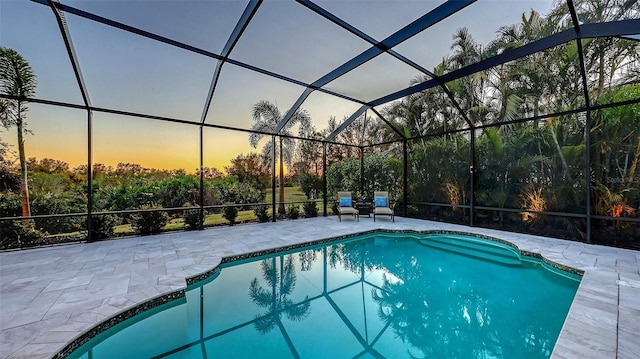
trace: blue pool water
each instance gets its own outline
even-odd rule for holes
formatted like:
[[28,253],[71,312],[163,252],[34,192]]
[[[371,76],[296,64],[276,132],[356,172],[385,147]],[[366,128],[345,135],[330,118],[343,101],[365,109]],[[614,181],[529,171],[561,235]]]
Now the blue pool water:
[[96,337],[72,354],[73,358],[447,358],[549,358],[580,281],[579,276],[556,269],[539,260],[521,255],[511,246],[474,237],[448,234],[415,235],[390,233],[375,233],[340,242],[226,264],[211,278],[188,288],[185,299],[174,301],[122,323]]

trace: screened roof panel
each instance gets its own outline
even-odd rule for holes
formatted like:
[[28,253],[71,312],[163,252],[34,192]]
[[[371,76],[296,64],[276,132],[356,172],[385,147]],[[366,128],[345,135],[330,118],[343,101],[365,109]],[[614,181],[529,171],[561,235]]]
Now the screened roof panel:
[[402,140],[402,136],[389,127],[386,123],[371,110],[367,110],[367,111],[350,124],[345,129],[336,139],[337,142],[360,145],[372,145],[384,142],[394,141],[398,141]]
[[389,103],[376,107],[377,110],[404,135],[411,137],[417,137],[468,128],[471,126],[462,115],[446,93],[439,85],[428,89]]
[[[434,9],[445,1],[439,0],[405,1],[367,1],[366,3],[359,1],[348,1],[320,0],[315,3],[347,22],[378,41],[382,40],[416,19]],[[366,11],[363,11],[363,7],[366,7]]]
[[199,126],[186,126],[182,124],[156,120],[143,120],[138,118],[95,112],[93,118],[93,135],[92,142],[94,163],[101,163],[115,168],[118,163],[127,163],[140,165],[145,168],[168,169],[183,169],[192,174],[199,166]]
[[[626,84],[637,83],[640,79],[640,53],[639,42],[622,38],[600,38],[587,41],[583,40],[583,46],[586,54],[585,59],[585,64],[592,103],[595,102],[599,104],[624,101],[632,98],[626,98],[622,93],[618,94],[613,98],[610,93],[609,89],[614,88],[619,89],[619,86]],[[611,54],[616,54],[618,61],[610,61]],[[604,58],[596,55],[601,53],[605,53]]]
[[[397,117],[394,110],[402,101],[402,99],[398,99],[375,107],[370,111],[376,110],[387,122],[384,127],[386,132],[398,132],[395,135],[399,140],[406,136],[404,129],[402,120]],[[371,116],[375,116],[379,118],[376,113],[372,113]],[[389,124],[395,128],[395,131],[389,126]],[[383,142],[380,140],[376,142]]]
[[624,36],[624,38],[626,38],[634,40],[640,41],[640,34],[636,35],[632,35]]
[[308,83],[313,82],[367,49],[370,45],[297,3],[288,1],[264,1],[229,57],[233,59],[259,67],[275,73]]
[[[429,126],[431,128],[429,133],[438,132],[443,132],[470,128],[469,122],[473,121],[469,116],[465,116],[459,111],[457,106],[461,106],[459,102],[454,103],[441,86],[437,86],[427,90],[430,91],[430,97],[439,105],[433,109],[436,111],[427,119],[431,122]],[[451,92],[451,89],[447,89]]]
[[[374,109],[378,111],[380,114],[384,115],[386,119],[391,120],[389,119],[393,119],[393,116],[389,113],[391,110],[393,108],[398,104],[402,102],[402,99],[397,99],[399,100],[394,100],[381,105],[375,106]],[[392,117],[387,117],[390,116]]]
[[[87,162],[87,112],[83,110],[32,103],[28,103],[29,110],[27,113],[26,128],[29,132],[25,133],[24,138],[25,149],[28,157],[34,157],[40,160],[47,158],[63,161],[69,163],[69,170]],[[9,159],[18,161],[17,131],[15,127],[8,129],[0,126],[0,141],[9,143]]]
[[[329,121],[331,117],[335,117],[337,123],[340,124],[358,110],[361,106],[360,104],[318,91],[313,91],[307,98],[302,105],[301,108],[306,110],[311,117],[313,125],[316,131],[321,132],[328,129]],[[298,130],[297,125],[293,132],[297,134]]]
[[[445,132],[467,128],[471,127],[466,120],[473,121],[472,116],[463,116],[442,87],[437,86],[422,92],[420,98],[415,95],[406,100],[407,109],[403,109],[404,113],[399,111],[398,115],[402,114],[412,116],[408,118],[414,118],[417,112],[422,108],[421,118],[419,121],[413,120],[409,122],[410,133],[412,137]],[[448,88],[459,106],[464,109],[463,104],[455,94],[454,88]],[[468,93],[463,91],[464,95]]]
[[324,88],[352,97],[365,102],[376,99],[385,95],[408,87],[413,79],[421,72],[390,55],[383,53],[351,71],[324,86]]
[[184,1],[112,1],[62,0],[61,2],[82,10],[153,33],[219,54],[223,48],[225,44],[247,4],[245,0],[227,1],[216,1],[206,0],[194,1],[190,0]]
[[[372,122],[372,118],[363,113],[348,125],[344,129],[334,140],[336,142],[359,146],[363,146],[371,144],[371,139],[369,136],[372,131],[374,123]],[[338,125],[340,125],[341,121],[337,121]]]
[[276,105],[283,116],[303,92],[304,87],[252,71],[230,64],[224,64],[213,97],[212,103],[207,114],[206,123],[246,129],[250,129],[253,125],[252,110],[253,106],[260,101],[268,101]]
[[614,21],[640,18],[640,4],[638,1],[616,0],[609,0],[607,1],[575,1],[574,5],[576,9],[576,14],[580,23],[598,23],[610,21]]
[[472,122],[479,126],[491,123],[500,123],[579,108],[585,105],[576,41],[573,41],[559,46],[490,68],[484,71],[459,78],[446,84],[454,95],[456,100]]
[[[249,133],[245,132],[207,127],[203,128],[203,162],[205,167],[216,168],[224,173],[225,166],[230,166],[230,160],[242,154],[246,155],[251,152],[260,153],[262,149],[261,144],[256,149],[252,149],[249,145]],[[270,140],[271,136],[265,136]]]
[[[465,8],[394,48],[401,54],[415,61],[427,69],[438,73],[442,70],[445,73],[499,53],[508,47],[513,48],[562,30],[564,27],[547,30],[541,25],[539,30],[528,32],[520,28],[513,27],[516,36],[505,37],[503,43],[496,44],[494,48],[489,47],[490,43],[497,38],[501,28],[523,23],[523,14],[529,19],[532,9],[542,16],[550,12],[552,5],[552,0],[488,0],[475,2]],[[445,61],[448,65],[441,69],[435,70],[443,61],[443,59],[449,59],[453,61]],[[464,27],[468,30],[466,34],[460,32]]]
[[24,1],[0,1],[0,46],[14,49],[28,61],[37,78],[37,87],[35,97],[49,100],[79,104],[83,104],[82,97],[61,35],[53,12],[50,8],[35,3]]
[[184,50],[124,31],[96,23],[67,13],[66,18],[89,94],[94,106],[180,119],[199,121],[217,60]]

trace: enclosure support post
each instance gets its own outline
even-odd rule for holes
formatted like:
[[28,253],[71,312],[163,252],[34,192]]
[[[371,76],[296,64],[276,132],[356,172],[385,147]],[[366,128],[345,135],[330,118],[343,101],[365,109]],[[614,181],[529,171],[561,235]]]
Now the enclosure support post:
[[591,159],[591,110],[588,106],[586,114],[585,131],[585,163],[586,161],[585,170],[585,178],[586,212],[586,243],[592,243],[592,237],[591,228],[592,224],[591,203]]
[[87,162],[87,225],[87,242],[91,242],[94,240],[92,235],[93,209],[93,188],[92,181],[93,183],[92,172],[92,111],[89,109],[87,109],[87,131],[87,155],[88,153]]
[[405,138],[403,141],[403,199],[402,210],[403,216],[407,217],[407,211],[408,189],[408,140]]
[[591,107],[586,74],[585,69],[582,40],[578,38],[577,42],[579,54],[581,72],[586,109],[585,132],[585,191],[586,201],[585,205],[586,219],[586,243],[592,243],[592,233],[591,193],[591,128],[592,124],[591,117]]
[[363,198],[365,197],[364,186],[364,146],[359,146],[360,152],[360,197]]
[[283,143],[282,138],[283,137],[279,136],[279,192],[279,200],[281,201],[278,206],[278,213],[283,219],[286,215],[285,203],[284,194],[284,171],[283,166],[284,168],[283,159]]
[[272,161],[272,222],[276,222],[277,211],[276,204],[276,149],[276,142],[275,135],[272,135],[272,150],[273,154]]
[[580,67],[580,72],[583,89],[583,95],[585,99],[586,114],[585,129],[585,196],[586,204],[585,202],[586,222],[586,242],[591,244],[591,224],[592,220],[591,207],[591,124],[591,108],[588,84],[584,59],[584,55],[581,37],[581,30],[575,7],[572,0],[567,0],[567,3],[577,37],[576,41]]
[[204,130],[204,126],[200,125],[200,176],[199,181],[200,179],[199,198],[199,216],[198,229],[204,229],[204,175],[203,171],[204,167],[204,139],[203,134]]
[[86,241],[91,242],[94,240],[92,235],[93,209],[92,162],[92,107],[89,95],[80,69],[79,64],[68,28],[66,21],[62,12],[52,1],[48,1],[49,6],[53,12],[65,45],[70,62],[74,72],[77,84],[83,99],[84,105],[87,111],[87,129],[88,133],[87,146],[87,216],[87,236]]
[[324,208],[323,212],[323,216],[326,217],[327,215],[328,198],[327,187],[327,164],[326,149],[327,145],[326,142],[323,142],[323,150],[322,154],[323,158],[323,194],[324,192],[323,200]]
[[476,168],[475,143],[476,133],[475,127],[471,127],[470,132],[470,152],[469,181],[470,186],[469,203],[469,226],[475,226],[475,178],[477,169]]

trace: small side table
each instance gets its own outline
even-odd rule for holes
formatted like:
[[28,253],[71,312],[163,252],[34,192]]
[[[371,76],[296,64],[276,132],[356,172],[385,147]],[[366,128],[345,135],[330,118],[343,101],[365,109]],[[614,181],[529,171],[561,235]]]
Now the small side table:
[[371,218],[372,208],[372,203],[367,202],[361,203],[363,202],[357,202],[355,203],[355,207],[359,212],[360,216],[366,215]]

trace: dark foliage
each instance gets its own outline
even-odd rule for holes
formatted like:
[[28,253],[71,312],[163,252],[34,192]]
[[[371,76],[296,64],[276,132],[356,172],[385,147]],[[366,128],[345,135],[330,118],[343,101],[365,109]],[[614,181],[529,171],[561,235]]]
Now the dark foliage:
[[287,218],[292,219],[298,219],[300,215],[300,209],[298,205],[296,205],[292,204],[288,206],[286,210],[286,214]]
[[187,230],[196,230],[200,228],[201,228],[201,219],[200,210],[198,209],[191,209],[193,210],[188,210],[184,211],[183,216],[186,231]]
[[43,233],[33,228],[33,221],[3,221],[0,225],[0,249],[9,249],[35,246],[39,245],[44,235]]
[[254,208],[254,213],[257,217],[259,222],[264,223],[264,222],[268,222],[270,219],[270,217],[268,213],[268,206],[264,205],[261,205]]
[[115,237],[114,227],[120,223],[120,218],[115,215],[105,215],[93,214],[92,219],[91,240],[96,240]]
[[[131,215],[130,219],[132,227],[138,234],[148,234],[160,232],[162,228],[166,225],[169,219],[169,215],[165,211],[155,210],[156,211],[140,212]],[[160,209],[161,207],[146,205],[139,209],[145,210],[156,209]]]
[[238,211],[237,207],[233,206],[226,206],[223,211],[222,215],[232,226],[235,225],[237,216],[238,215]]
[[318,216],[318,212],[317,203],[312,201],[308,201],[303,204],[303,208],[304,212],[306,218],[316,217]]

